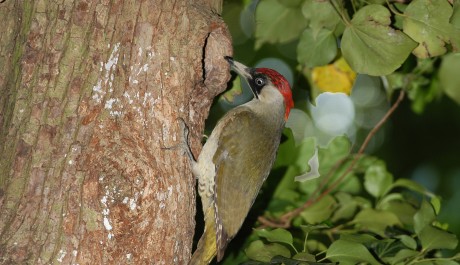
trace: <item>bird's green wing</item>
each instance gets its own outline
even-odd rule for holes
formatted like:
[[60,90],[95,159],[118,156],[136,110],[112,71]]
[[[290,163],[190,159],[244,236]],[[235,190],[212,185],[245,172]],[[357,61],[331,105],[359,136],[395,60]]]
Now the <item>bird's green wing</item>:
[[245,107],[239,107],[230,112],[224,117],[225,121],[215,154],[213,160],[216,169],[215,190],[215,213],[217,238],[217,255],[218,261],[222,258],[228,241],[234,237],[240,228],[248,213],[265,179],[268,175],[274,161],[279,143],[282,128],[270,127],[270,122],[259,118]]

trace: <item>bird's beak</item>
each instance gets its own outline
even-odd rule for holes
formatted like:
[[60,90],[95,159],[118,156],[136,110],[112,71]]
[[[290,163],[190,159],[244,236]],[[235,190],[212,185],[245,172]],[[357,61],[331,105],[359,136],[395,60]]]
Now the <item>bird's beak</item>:
[[234,61],[232,57],[227,56],[223,57],[230,63],[232,69],[246,80],[250,78],[251,77],[250,72],[250,68],[249,68],[242,64],[236,61]]

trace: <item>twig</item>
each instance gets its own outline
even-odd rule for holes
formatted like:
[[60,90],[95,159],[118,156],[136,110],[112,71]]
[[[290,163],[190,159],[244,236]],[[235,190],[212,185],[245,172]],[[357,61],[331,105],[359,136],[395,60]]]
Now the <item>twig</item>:
[[[402,101],[403,101],[405,94],[404,90],[400,90],[400,94],[395,102],[387,112],[368,134],[346,171],[325,190],[317,197],[313,196],[326,185],[321,185],[303,205],[287,213],[280,217],[278,221],[273,221],[261,216],[258,219],[264,226],[286,228],[289,228],[292,218],[299,215],[303,211],[315,202],[320,200],[334,190],[352,170],[363,154],[371,139],[384,124],[399,106]],[[342,160],[334,166],[334,171],[345,161]]]

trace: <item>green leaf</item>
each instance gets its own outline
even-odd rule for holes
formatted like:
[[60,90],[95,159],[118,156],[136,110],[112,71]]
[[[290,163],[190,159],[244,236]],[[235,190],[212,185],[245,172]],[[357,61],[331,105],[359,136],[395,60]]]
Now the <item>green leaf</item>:
[[311,224],[315,224],[323,222],[327,220],[332,214],[335,208],[336,203],[333,197],[329,195],[327,195],[303,211],[300,215],[307,223]]
[[317,149],[315,149],[315,153],[313,155],[308,161],[308,163],[307,163],[310,168],[309,171],[302,174],[298,176],[296,176],[294,180],[296,181],[303,182],[310,180],[316,179],[316,178],[320,177],[319,169],[319,165]]
[[302,2],[302,0],[278,0],[281,4],[287,7],[299,7]]
[[302,12],[305,17],[310,20],[309,26],[315,33],[324,28],[334,32],[338,36],[342,34],[343,30],[343,24],[341,19],[339,15],[329,1],[315,0],[306,0],[302,7]]
[[261,229],[255,230],[255,232],[259,237],[266,238],[269,242],[284,243],[291,245],[293,244],[293,238],[290,232],[286,230],[281,228],[276,228],[278,229],[271,230]]
[[341,41],[343,55],[353,70],[359,73],[374,75],[388,75],[397,69],[406,59],[417,44],[401,31],[393,29],[389,26],[391,23],[391,15],[387,8],[380,5],[371,4],[363,7],[356,12],[351,22],[345,30]]
[[430,202],[434,209],[436,215],[438,215],[440,213],[441,207],[441,200],[439,196],[435,196],[431,198]]
[[445,0],[439,0],[435,1],[429,0],[413,0],[407,7],[404,13],[403,31],[419,44],[417,48],[412,52],[419,58],[425,58],[437,56],[444,54],[447,50],[445,45],[450,44],[455,52],[460,48],[460,30],[456,29],[453,25],[448,22],[453,12],[452,6]]
[[422,194],[423,194],[433,198],[434,194],[430,192],[423,186],[412,180],[404,178],[401,178],[397,180],[392,184],[391,189],[393,189],[397,187],[405,188],[419,193]]
[[337,41],[332,31],[322,28],[315,34],[312,29],[308,29],[304,30],[301,36],[297,48],[297,59],[300,64],[306,65],[310,67],[320,66],[325,65],[329,63],[334,59],[337,54]]
[[309,253],[303,252],[302,252],[295,254],[293,257],[293,259],[295,259],[303,261],[316,262],[315,255],[313,255]]
[[369,234],[359,234],[355,233],[353,234],[345,234],[341,235],[340,239],[348,241],[362,244],[367,245],[371,243],[374,243],[379,241],[377,238]]
[[362,182],[360,178],[359,178],[355,175],[351,175],[351,173],[350,173],[346,175],[343,182],[341,183],[337,189],[339,191],[346,192],[352,194],[358,194],[362,189]]
[[450,23],[454,25],[455,28],[460,29],[460,0],[454,0],[453,7],[453,13],[450,19]]
[[353,217],[358,207],[358,204],[354,201],[352,196],[350,194],[342,192],[339,192],[335,194],[335,196],[339,205],[338,209],[335,210],[333,214],[332,221],[335,222],[342,219],[347,220]]
[[259,2],[256,11],[256,28],[255,32],[256,42],[256,49],[260,48],[263,43],[285,43],[293,40],[297,38],[307,25],[307,21],[303,15],[300,8],[294,8],[286,7],[276,0],[265,0]]
[[458,104],[460,104],[460,76],[458,73],[458,69],[460,69],[460,53],[453,54],[449,54],[444,56],[439,70],[439,80],[442,88],[445,93]]
[[287,123],[286,121],[286,127],[292,130],[292,132],[294,139],[296,145],[306,138],[314,136],[314,127],[313,122],[309,116],[302,110],[295,108],[291,110]]
[[275,243],[269,244],[264,244],[261,240],[257,240],[252,242],[246,250],[245,249],[246,254],[250,259],[264,262],[269,262],[273,257],[278,255],[286,257],[290,257],[291,255],[289,249],[284,246],[280,244]]
[[389,201],[381,206],[379,209],[388,211],[394,213],[398,218],[404,225],[413,225],[414,214],[418,211],[411,204],[405,201]]
[[281,143],[278,149],[278,152],[276,160],[274,166],[273,164],[273,168],[283,167],[284,166],[288,166],[292,163],[297,159],[297,153],[292,151],[296,149],[295,145],[295,141],[294,137],[293,132],[290,128],[285,128],[283,132],[283,136],[284,135],[286,140]]
[[390,226],[401,225],[401,223],[398,218],[394,213],[386,211],[377,211],[371,208],[367,208],[359,212],[356,216],[352,222],[362,229],[368,230],[383,236],[385,235],[385,229]]
[[419,235],[420,232],[427,226],[431,225],[434,220],[435,220],[436,216],[433,208],[431,204],[430,204],[425,200],[423,200],[419,210],[417,212],[414,216],[414,229],[415,233]]
[[349,154],[351,148],[351,144],[349,139],[345,136],[337,136],[329,142],[326,148],[319,148],[318,153],[320,165],[320,171],[319,169],[321,175],[327,174],[332,167],[339,161],[346,158]]
[[400,262],[402,262],[410,258],[420,255],[420,252],[414,250],[406,249],[402,249],[393,257],[385,257],[384,260],[388,262],[390,264],[400,264]]
[[362,262],[369,264],[380,264],[371,254],[365,246],[359,243],[343,240],[340,239],[332,243],[326,253],[326,258],[330,260],[335,262],[339,262],[341,265],[345,264],[356,264]]
[[366,170],[365,177],[364,186],[367,191],[375,198],[379,198],[384,195],[388,191],[391,186],[393,182],[393,177],[386,169],[386,165],[382,162],[378,162],[373,164]]
[[434,227],[430,225],[424,227],[422,231],[420,231],[419,236],[422,247],[425,251],[436,249],[455,249],[458,243],[458,240],[455,235],[443,230]]
[[396,236],[396,238],[400,239],[403,244],[407,247],[413,250],[415,250],[417,246],[417,243],[415,239],[407,235],[398,235],[400,236]]
[[[316,138],[310,137],[302,140],[298,147],[296,149],[296,153],[297,153],[296,157],[295,166],[299,169],[299,173],[304,173],[308,170],[317,172],[319,167],[318,162],[317,154],[316,143]],[[312,161],[312,159],[316,159],[316,161]]]

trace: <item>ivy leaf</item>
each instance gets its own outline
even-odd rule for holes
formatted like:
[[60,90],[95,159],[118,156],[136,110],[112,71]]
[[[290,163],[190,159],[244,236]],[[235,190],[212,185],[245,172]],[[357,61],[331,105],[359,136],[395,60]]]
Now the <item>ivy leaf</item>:
[[311,224],[315,224],[323,222],[327,220],[332,214],[334,210],[336,203],[333,197],[329,195],[327,195],[317,202],[303,211],[300,215],[307,223]]
[[322,28],[315,34],[312,29],[308,29],[304,30],[300,38],[297,48],[297,58],[298,62],[304,65],[311,67],[319,66],[327,64],[333,60],[337,54],[337,41],[332,31]]
[[269,262],[273,257],[278,255],[286,257],[290,257],[291,255],[289,249],[284,246],[280,244],[275,243],[269,244],[264,244],[261,240],[257,240],[252,242],[246,250],[245,249],[246,254],[250,259],[264,262]]
[[435,220],[436,216],[433,208],[427,201],[423,200],[421,204],[420,208],[414,216],[414,229],[415,233],[419,235],[419,234],[426,226],[431,225],[434,220]]
[[460,29],[460,1],[458,0],[454,0],[453,7],[453,13],[450,19],[450,22],[455,28]]
[[460,69],[460,53],[453,54],[449,54],[444,56],[439,70],[439,80],[442,88],[445,93],[458,104],[460,104],[460,76],[458,73],[458,69]]
[[393,176],[387,171],[384,163],[380,162],[381,163],[376,163],[370,166],[366,171],[365,176],[364,187],[373,197],[378,198],[386,194],[390,187],[393,182]]
[[386,257],[383,259],[389,263],[387,264],[399,264],[405,260],[419,255],[421,254],[417,251],[408,249],[402,249],[393,257]]
[[440,0],[436,1],[428,0],[413,0],[407,7],[404,13],[403,27],[403,31],[419,44],[417,48],[412,52],[419,58],[425,58],[437,56],[446,53],[446,45],[450,44],[454,51],[458,51],[460,47],[460,30],[456,28],[448,22],[453,13],[452,7],[447,0]]
[[398,218],[394,213],[387,211],[378,211],[371,208],[366,208],[359,212],[356,216],[352,222],[357,225],[363,229],[368,230],[383,236],[385,235],[385,229],[390,226],[401,225],[401,223]]
[[329,142],[326,148],[319,148],[318,153],[320,165],[320,171],[319,169],[321,175],[327,174],[332,167],[339,161],[346,158],[349,154],[351,148],[351,144],[349,139],[345,136],[337,136]]
[[395,201],[389,201],[384,204],[380,204],[382,205],[380,209],[388,211],[394,213],[398,218],[404,225],[411,225],[412,227],[413,223],[414,215],[417,211],[412,205],[405,200],[399,201],[393,200]]
[[343,30],[343,24],[339,15],[329,1],[315,0],[308,0],[304,2],[302,8],[302,12],[305,17],[310,20],[309,27],[316,33],[321,29],[325,28],[331,31],[334,31],[337,36],[342,34]]
[[278,2],[279,2],[283,5],[289,7],[299,7],[302,2],[302,0],[278,0]]
[[294,244],[293,243],[293,238],[290,232],[284,229],[278,228],[277,229],[271,230],[261,229],[255,230],[255,232],[259,237],[266,238],[269,242],[284,243],[290,245]]
[[397,180],[391,185],[391,189],[393,189],[397,187],[405,188],[419,193],[422,194],[426,195],[430,197],[434,197],[434,194],[428,191],[425,187],[414,181],[409,179],[408,179],[401,178]]
[[339,239],[333,243],[332,243],[326,253],[326,258],[332,261],[337,262],[341,264],[355,264],[363,262],[367,264],[380,264],[371,254],[367,248],[363,245],[358,243]]
[[399,238],[403,244],[407,247],[413,250],[415,250],[417,246],[417,243],[415,239],[407,235],[400,235],[395,237]]
[[307,26],[307,21],[303,15],[300,8],[296,8],[286,7],[277,0],[266,0],[264,1],[260,1],[256,10],[256,28],[255,32],[256,42],[256,49],[260,48],[263,43],[285,43],[296,39]]
[[428,224],[421,232],[420,230],[419,236],[422,247],[425,251],[435,249],[455,249],[458,243],[458,240],[455,235],[443,230],[434,227]]
[[397,69],[406,59],[417,44],[401,31],[393,29],[389,26],[391,23],[391,15],[387,8],[380,5],[372,4],[364,7],[358,10],[344,32],[341,43],[343,55],[352,68],[355,72],[372,75],[388,75]]
[[339,208],[335,210],[332,219],[333,222],[336,222],[342,219],[345,220],[352,218],[356,211],[358,207],[358,205],[356,201],[354,201],[352,196],[348,193],[342,192],[338,192],[335,196],[338,201],[339,205]]

